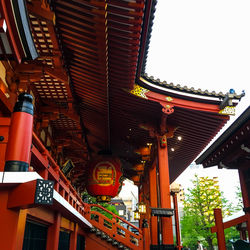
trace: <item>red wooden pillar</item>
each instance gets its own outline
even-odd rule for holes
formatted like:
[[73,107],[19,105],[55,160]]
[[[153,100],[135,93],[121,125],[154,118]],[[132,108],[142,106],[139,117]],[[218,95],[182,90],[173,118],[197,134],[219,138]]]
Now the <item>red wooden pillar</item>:
[[70,250],[76,250],[77,244],[78,227],[78,226],[77,222],[76,224],[75,222],[74,230],[75,231],[71,232],[70,237]]
[[[152,168],[149,171],[149,175],[150,193],[150,206],[155,208],[158,207],[157,197],[157,193],[156,168],[156,164],[154,164]],[[151,216],[150,221],[150,225],[151,243],[153,245],[158,245],[158,232],[157,217],[155,216]]]
[[11,125],[10,125],[8,142],[6,150],[5,159],[5,164],[4,171],[17,172],[21,171],[25,172],[28,171],[30,161],[31,153],[32,136],[33,124],[33,103],[32,105],[33,98],[30,94],[22,93],[18,96],[18,100],[15,105],[11,120]]
[[246,209],[247,221],[247,227],[248,235],[248,239],[250,239],[250,208],[250,203],[248,191],[249,193],[250,191],[247,190],[247,188],[244,176],[244,170],[240,169],[239,170],[239,175],[241,188],[243,201],[244,208]]
[[[160,192],[160,197],[161,207],[164,208],[171,208],[171,201],[170,186],[169,171],[168,156],[168,152],[167,145],[161,148],[160,137],[158,137],[158,156],[159,172],[159,176],[160,184],[159,182]],[[163,217],[162,219],[161,217],[162,227],[162,244],[165,245],[173,245],[174,243],[173,239],[172,218],[170,217]]]
[[150,211],[149,206],[150,208],[148,193],[149,195],[149,191],[148,180],[149,176],[145,174],[144,178],[145,178],[142,185],[142,193],[141,200],[146,206],[146,214],[141,215],[142,219],[142,229],[144,242],[144,250],[149,250],[150,248],[150,241],[151,243],[150,236],[150,228],[149,224],[150,218]]
[[9,118],[0,117],[0,172],[3,172],[4,170],[5,158],[5,154],[7,146],[9,130],[11,119]]
[[176,241],[177,249],[180,250],[181,250],[182,247],[181,246],[180,230],[179,223],[178,205],[177,198],[177,193],[173,193],[173,200],[174,204],[175,218],[176,234]]
[[142,245],[144,245],[143,250],[150,250],[150,232],[148,223],[147,219],[143,219],[142,226],[142,231],[144,240],[144,244]]
[[7,209],[9,191],[5,190],[1,190],[0,193],[0,198],[1,202],[0,209],[0,249],[6,249],[11,250],[22,249],[22,246],[25,228],[26,218],[26,211],[21,210]]
[[214,209],[215,225],[217,230],[216,230],[218,245],[218,249],[221,250],[226,250],[226,245],[225,240],[224,229],[222,217],[221,209],[217,208],[218,209]]
[[61,223],[61,215],[60,213],[56,213],[54,218],[54,222],[53,225],[50,226],[48,230],[47,243],[46,250],[58,250],[59,238],[60,229]]

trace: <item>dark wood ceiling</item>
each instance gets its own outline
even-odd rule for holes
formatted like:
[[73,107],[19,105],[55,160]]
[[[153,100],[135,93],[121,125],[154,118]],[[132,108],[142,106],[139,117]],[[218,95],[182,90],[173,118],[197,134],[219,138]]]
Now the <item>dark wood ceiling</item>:
[[[39,56],[35,62],[27,62],[19,67],[20,80],[24,83],[30,82],[41,112],[41,119],[49,121],[54,131],[53,135],[58,145],[64,148],[64,154],[73,161],[79,170],[84,175],[87,160],[102,151],[108,151],[122,159],[125,177],[130,177],[133,173],[130,168],[141,159],[134,151],[139,147],[152,143],[154,148],[155,140],[142,125],[146,124],[158,128],[162,115],[162,106],[158,103],[148,99],[139,98],[129,92],[138,80],[143,63],[145,50],[147,44],[145,32],[149,28],[150,10],[153,1],[134,0],[136,1],[118,0],[97,1],[93,0],[52,0],[47,3],[46,1],[32,0],[27,1],[32,30]],[[174,113],[168,116],[167,122],[177,127],[174,137],[169,139],[168,145],[169,149],[170,175],[172,181],[189,165],[226,122],[229,117],[214,113],[176,107]],[[220,101],[213,101],[214,105],[218,105]],[[182,137],[181,141],[177,140],[178,135]],[[26,64],[30,67],[25,70]],[[179,94],[184,97],[185,93]],[[32,74],[28,72],[32,69]]]

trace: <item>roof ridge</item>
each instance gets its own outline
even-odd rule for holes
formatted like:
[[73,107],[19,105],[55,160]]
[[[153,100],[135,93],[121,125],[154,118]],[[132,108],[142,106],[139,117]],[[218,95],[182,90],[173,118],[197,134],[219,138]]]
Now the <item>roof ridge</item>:
[[[222,92],[221,91],[217,93],[218,92],[214,91],[203,90],[199,88],[197,89],[193,87],[189,87],[185,85],[183,86],[179,84],[177,84],[177,85],[171,82],[169,83],[166,81],[162,81],[158,78],[156,79],[152,76],[148,76],[148,74],[147,73],[143,73],[141,76],[141,77],[150,82],[159,86],[167,88],[167,89],[171,89],[180,91],[193,94],[200,95],[205,95],[211,97],[223,98],[230,92],[225,93],[225,94]],[[242,98],[242,94],[239,95],[239,94],[234,93],[234,99],[240,99]]]

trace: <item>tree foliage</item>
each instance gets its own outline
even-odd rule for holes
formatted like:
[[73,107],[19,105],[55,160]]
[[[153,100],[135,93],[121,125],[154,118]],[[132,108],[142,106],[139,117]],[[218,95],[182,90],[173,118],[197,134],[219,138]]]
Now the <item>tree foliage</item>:
[[[82,196],[83,199],[85,203],[93,204],[97,204],[108,210],[113,213],[117,215],[118,215],[118,213],[115,207],[115,206],[105,202],[99,203],[97,202],[95,197],[90,196],[87,192],[84,192]],[[98,207],[92,207],[91,209],[94,211],[98,211],[100,213],[104,215],[108,218],[112,220],[112,218],[113,216],[109,213],[105,211]]]
[[[214,226],[214,215],[213,210],[216,208],[221,208],[222,210],[223,217],[231,214],[235,210],[230,202],[223,197],[223,193],[219,189],[218,181],[216,178],[202,177],[199,178],[196,174],[194,180],[192,180],[193,188],[189,189],[187,195],[185,192],[184,211],[184,215],[181,221],[182,235],[183,245],[191,247],[193,246],[193,249],[197,249],[197,240],[199,240],[209,249],[213,249],[213,246],[217,244],[216,234],[212,234],[210,230],[211,227]],[[227,230],[227,236],[232,238],[232,234],[233,235],[237,234],[236,230],[233,228]]]

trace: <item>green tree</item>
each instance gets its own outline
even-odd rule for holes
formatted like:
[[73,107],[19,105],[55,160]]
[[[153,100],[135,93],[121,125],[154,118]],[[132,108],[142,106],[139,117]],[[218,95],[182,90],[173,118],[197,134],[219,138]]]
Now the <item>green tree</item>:
[[[105,202],[99,203],[97,202],[95,197],[90,196],[87,192],[85,192],[82,194],[82,198],[85,203],[93,204],[97,204],[103,207],[113,213],[117,215],[118,215],[118,213],[115,207],[115,206]],[[96,211],[97,211],[102,214],[106,216],[107,218],[112,219],[113,216],[109,213],[105,211],[98,207],[92,207],[91,210]]]
[[235,209],[237,211],[243,210],[243,206],[244,208],[243,203],[242,193],[240,187],[240,186],[235,187],[237,188],[236,193],[236,197],[237,203]]
[[188,189],[188,193],[185,194],[184,209],[184,215],[181,222],[183,245],[187,245],[194,248],[197,244],[197,240],[202,241],[203,245],[213,250],[213,246],[217,244],[216,235],[211,233],[210,229],[214,224],[214,217],[213,210],[216,208],[221,208],[223,216],[230,215],[234,210],[231,203],[230,203],[223,197],[223,193],[220,192],[217,178],[201,177],[199,178],[196,174],[194,180],[192,180],[193,188]]

